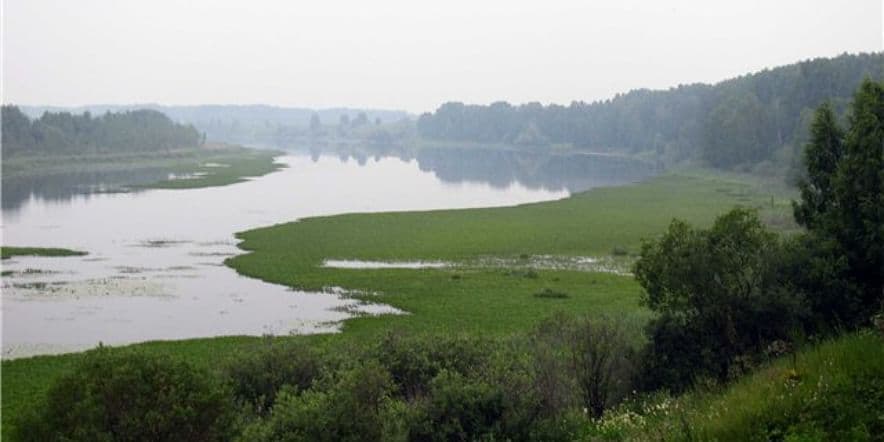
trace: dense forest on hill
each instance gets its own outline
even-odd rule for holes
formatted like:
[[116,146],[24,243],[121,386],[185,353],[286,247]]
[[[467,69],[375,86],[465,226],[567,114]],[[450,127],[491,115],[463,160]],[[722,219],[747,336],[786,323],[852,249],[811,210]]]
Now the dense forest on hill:
[[445,103],[434,112],[421,115],[416,126],[421,137],[452,142],[498,143],[528,146],[570,145],[579,149],[652,155],[667,165],[686,160],[701,160],[711,166],[727,169],[745,169],[762,164],[788,164],[793,162],[799,147],[806,141],[808,124],[814,108],[829,99],[837,113],[842,114],[853,92],[865,77],[884,79],[884,53],[872,53],[815,59],[742,76],[712,85],[704,84],[681,85],[667,90],[634,90],[607,100],[590,103],[574,102],[567,106],[532,103],[514,106],[506,102],[498,102],[487,105],[469,105],[458,102]]
[[162,113],[151,110],[138,110],[92,116],[89,112],[74,114],[67,112],[46,112],[39,118],[31,119],[16,106],[6,104],[2,109],[2,147],[4,156],[67,154],[110,152],[137,152],[160,151],[199,146],[204,140],[204,136],[192,126],[176,123]]

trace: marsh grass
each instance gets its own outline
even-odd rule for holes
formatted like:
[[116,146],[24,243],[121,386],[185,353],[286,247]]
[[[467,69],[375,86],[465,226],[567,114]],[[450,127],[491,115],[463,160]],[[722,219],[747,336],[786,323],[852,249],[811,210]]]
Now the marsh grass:
[[87,252],[62,248],[49,248],[27,247],[14,247],[4,246],[0,248],[0,256],[3,259],[8,259],[15,256],[31,256],[54,257],[83,256],[87,255]]
[[251,149],[238,149],[232,148],[218,151],[199,157],[199,161],[180,165],[174,169],[173,174],[188,177],[184,179],[168,179],[144,186],[148,188],[173,189],[187,189],[222,186],[242,182],[251,177],[261,176],[285,168],[283,164],[275,162],[275,158],[282,153],[278,151]]

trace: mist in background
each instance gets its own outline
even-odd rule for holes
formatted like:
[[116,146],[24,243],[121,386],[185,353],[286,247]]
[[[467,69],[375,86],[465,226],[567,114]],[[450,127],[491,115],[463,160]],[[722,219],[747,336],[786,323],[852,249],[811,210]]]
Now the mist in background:
[[129,103],[191,104],[211,103],[240,104],[260,103],[317,108],[341,106],[400,109],[415,113],[432,110],[448,99],[480,104],[495,101],[557,103],[605,99],[634,88],[662,88],[693,82],[713,82],[752,71],[815,57],[882,50],[882,4],[881,0],[833,1],[648,2],[615,0],[584,2],[461,1],[419,2],[400,0],[367,2],[345,1],[308,2],[204,0],[183,2],[163,0],[149,2],[96,0],[74,2],[43,0],[8,0],[3,3],[3,102],[30,105],[124,104]]

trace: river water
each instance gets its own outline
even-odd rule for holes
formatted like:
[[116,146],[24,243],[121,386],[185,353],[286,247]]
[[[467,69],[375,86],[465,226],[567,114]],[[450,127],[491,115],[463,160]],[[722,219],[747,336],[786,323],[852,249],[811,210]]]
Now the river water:
[[[235,232],[307,217],[342,213],[501,206],[563,198],[574,192],[601,185],[617,185],[647,176],[646,168],[608,164],[604,158],[544,159],[495,154],[470,158],[470,154],[454,152],[424,154],[417,157],[328,155],[316,153],[280,156],[285,169],[241,183],[222,187],[182,190],[151,190],[123,193],[84,193],[81,186],[55,186],[50,193],[35,187],[3,185],[3,245],[70,248],[89,252],[88,256],[59,258],[17,257],[2,261],[2,350],[4,359],[81,350],[103,344],[123,344],[153,340],[221,336],[330,332],[336,330],[341,321],[355,314],[401,313],[387,306],[358,304],[331,289],[323,293],[307,293],[241,276],[222,264],[225,258],[241,252],[236,246]],[[105,188],[99,176],[88,188]]]

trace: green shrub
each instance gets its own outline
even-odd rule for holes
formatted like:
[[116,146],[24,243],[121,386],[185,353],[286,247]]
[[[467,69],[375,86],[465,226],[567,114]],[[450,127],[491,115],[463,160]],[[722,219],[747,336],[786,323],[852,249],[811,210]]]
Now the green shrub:
[[319,381],[309,389],[300,393],[291,387],[281,390],[268,419],[256,423],[247,428],[242,437],[242,441],[377,441],[403,438],[404,425],[399,414],[403,413],[401,405],[390,397],[393,387],[389,373],[376,363],[367,363],[358,367],[342,371]]
[[629,251],[627,248],[620,246],[616,246],[612,249],[611,254],[613,256],[625,256],[629,255]]
[[429,383],[442,369],[466,375],[481,369],[486,363],[492,348],[488,341],[476,337],[428,335],[410,336],[398,331],[387,333],[371,351],[371,357],[379,361],[386,370],[391,374],[397,393],[407,399],[411,399],[421,395],[426,391]]
[[549,288],[545,288],[540,291],[535,293],[533,296],[539,298],[561,299],[565,299],[571,297],[567,293],[558,291]]
[[261,416],[268,413],[276,398],[278,391],[285,385],[295,386],[298,390],[307,390],[319,375],[322,367],[321,357],[314,348],[299,341],[294,342],[288,341],[281,343],[277,340],[271,340],[251,352],[244,353],[225,367],[224,372],[231,381],[234,396],[239,403],[247,406]]
[[592,418],[600,418],[606,409],[620,402],[632,388],[633,368],[635,364],[635,353],[623,327],[613,320],[586,316],[573,317],[559,314],[541,323],[535,332],[537,355],[551,354],[563,363],[557,368],[554,364],[551,371],[556,370],[571,378],[569,382],[559,381],[560,386],[571,385],[581,405]]
[[457,372],[442,370],[430,383],[428,396],[418,404],[418,416],[412,421],[409,432],[409,439],[414,440],[428,441],[477,440],[488,439],[498,432],[504,408],[502,392],[495,386],[477,379],[465,377]]
[[233,414],[228,390],[213,376],[182,362],[169,358],[99,348],[86,354],[81,364],[74,370],[60,377],[51,387],[45,400],[24,417],[16,426],[18,432],[13,439],[24,441],[206,441],[225,440],[229,438]]

